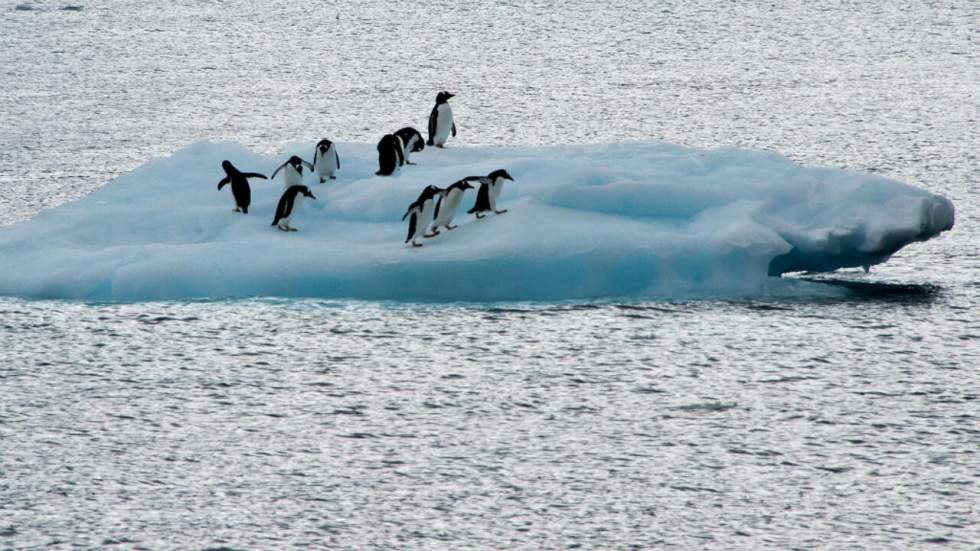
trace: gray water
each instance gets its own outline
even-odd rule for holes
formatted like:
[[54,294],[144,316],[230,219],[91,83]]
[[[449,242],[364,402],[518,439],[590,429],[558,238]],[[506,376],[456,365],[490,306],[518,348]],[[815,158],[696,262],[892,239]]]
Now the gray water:
[[878,172],[949,196],[958,208],[957,228],[940,239],[908,248],[868,274],[849,270],[831,277],[851,284],[847,294],[618,303],[416,304],[276,300],[115,304],[0,300],[0,548],[80,547],[165,548],[481,548],[917,548],[976,549],[980,540],[980,324],[976,219],[980,108],[980,8],[975,2],[802,4],[683,2],[476,4],[430,3],[144,2],[85,2],[82,11],[61,11],[64,3],[38,2],[31,11],[0,1],[0,224],[16,223],[43,209],[83,196],[120,173],[199,139],[232,139],[264,152],[317,138],[374,143],[381,129],[424,124],[435,90],[451,89],[460,133],[456,146],[611,142],[654,138],[702,147],[733,146],[773,149],[807,164]]

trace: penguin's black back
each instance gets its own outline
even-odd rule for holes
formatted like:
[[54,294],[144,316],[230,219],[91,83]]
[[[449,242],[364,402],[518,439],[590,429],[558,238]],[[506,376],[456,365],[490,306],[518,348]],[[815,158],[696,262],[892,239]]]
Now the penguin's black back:
[[379,156],[379,169],[376,174],[383,176],[387,176],[392,174],[397,166],[400,166],[399,158],[401,154],[400,148],[398,146],[395,136],[391,134],[386,134],[379,142],[377,148]]
[[233,195],[237,206],[241,209],[243,213],[247,214],[251,198],[250,186],[245,176],[240,173],[231,178],[231,183]]

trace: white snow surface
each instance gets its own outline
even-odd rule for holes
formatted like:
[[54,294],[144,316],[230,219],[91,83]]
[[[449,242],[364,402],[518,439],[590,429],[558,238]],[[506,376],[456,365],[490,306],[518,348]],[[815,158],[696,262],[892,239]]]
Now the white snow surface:
[[[307,200],[291,222],[300,232],[285,234],[270,225],[283,186],[276,182],[251,179],[252,204],[248,215],[234,213],[230,186],[216,190],[224,158],[243,171],[269,173],[293,153],[309,160],[314,144],[291,145],[282,155],[260,155],[234,143],[199,142],[119,177],[83,199],[42,212],[32,219],[0,230],[0,294],[18,297],[121,301],[267,296],[446,301],[551,300],[750,293],[771,287],[771,274],[802,270],[820,271],[879,264],[908,243],[928,239],[953,226],[954,208],[948,199],[885,177],[836,169],[805,167],[773,152],[727,148],[702,150],[664,143],[634,143],[582,146],[424,149],[397,177],[376,177],[377,155],[374,144],[337,144],[343,168],[336,179],[320,185],[311,173],[303,176],[318,200]],[[480,220],[465,214],[476,198],[475,190],[468,190],[456,219],[460,228],[426,240],[418,250],[404,245],[407,226],[400,217],[428,183],[444,187],[465,176],[484,175],[502,167],[516,179],[508,182],[497,206],[510,212]]]

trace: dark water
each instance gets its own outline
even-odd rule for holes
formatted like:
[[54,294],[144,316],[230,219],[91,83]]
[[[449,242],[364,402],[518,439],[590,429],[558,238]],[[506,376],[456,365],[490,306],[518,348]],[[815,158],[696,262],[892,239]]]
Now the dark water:
[[447,305],[258,300],[104,305],[0,299],[0,547],[283,548],[307,544],[333,548],[534,549],[718,548],[976,548],[980,538],[980,405],[977,230],[980,10],[974,2],[717,6],[713,3],[339,4],[92,1],[75,13],[45,1],[29,12],[0,2],[0,223],[11,223],[86,193],[118,174],[200,138],[228,138],[265,150],[327,134],[337,140],[375,141],[378,129],[424,123],[434,89],[456,90],[461,146],[663,139],[698,146],[730,145],[776,149],[806,163],[880,172],[948,196],[958,205],[957,228],[938,240],[910,247],[869,274],[846,271],[826,294],[632,303]]

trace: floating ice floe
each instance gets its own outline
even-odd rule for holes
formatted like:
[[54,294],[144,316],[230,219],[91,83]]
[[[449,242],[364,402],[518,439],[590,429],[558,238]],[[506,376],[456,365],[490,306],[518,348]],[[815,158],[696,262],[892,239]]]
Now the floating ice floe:
[[[283,186],[278,182],[253,180],[250,214],[235,213],[230,189],[216,190],[225,158],[244,171],[269,173],[292,153],[309,159],[314,145],[291,147],[281,156],[259,155],[233,143],[195,143],[171,156],[154,160],[121,176],[80,200],[41,212],[33,219],[0,230],[0,296],[125,301],[262,296],[449,301],[546,300],[746,293],[772,285],[772,276],[794,271],[822,271],[879,264],[909,243],[929,239],[952,227],[955,212],[949,199],[878,175],[800,165],[772,152],[732,149],[698,150],[661,142],[552,147],[427,149],[415,156],[419,166],[405,166],[395,178],[376,177],[377,155],[373,144],[337,144],[343,167],[337,179],[321,185],[311,173],[305,179],[318,200],[307,199],[291,222],[301,231],[288,234],[270,226]],[[453,231],[444,231],[418,249],[405,246],[406,224],[399,220],[426,184],[444,187],[465,176],[482,175],[503,167],[512,175],[498,203],[510,212],[477,220],[466,214],[476,195],[468,190]]]

